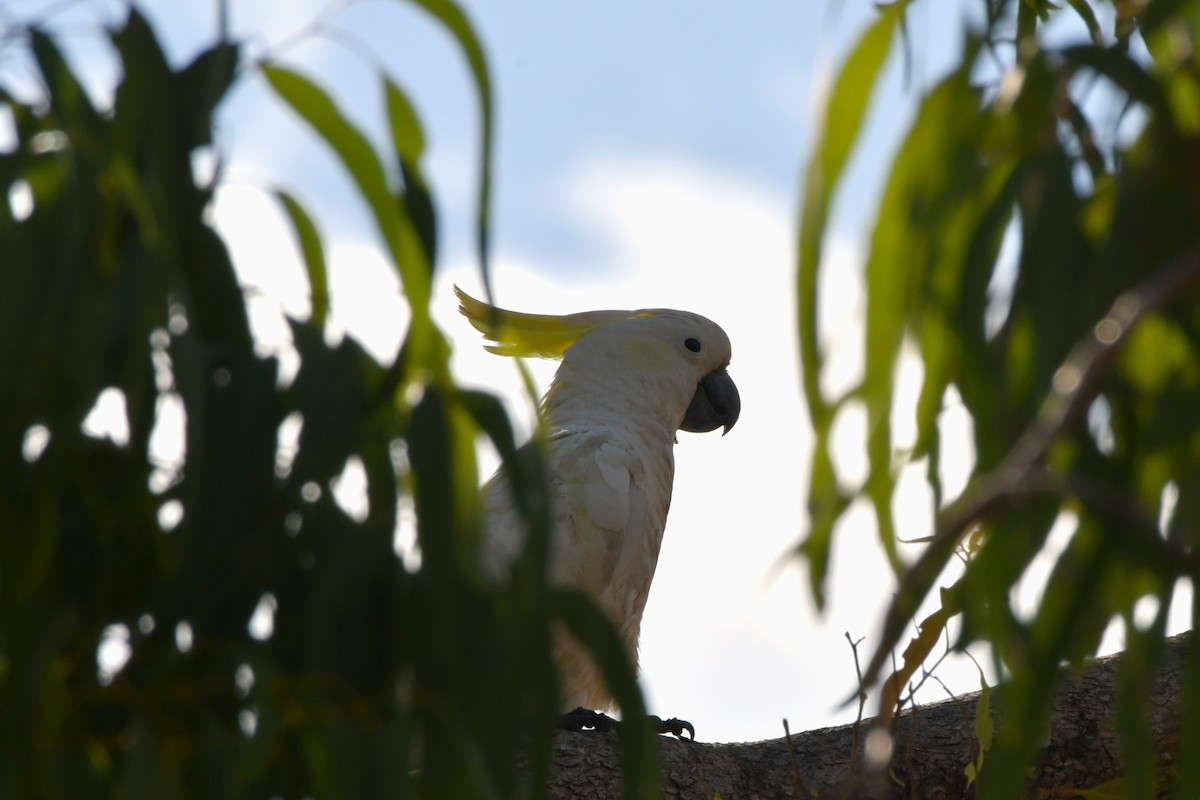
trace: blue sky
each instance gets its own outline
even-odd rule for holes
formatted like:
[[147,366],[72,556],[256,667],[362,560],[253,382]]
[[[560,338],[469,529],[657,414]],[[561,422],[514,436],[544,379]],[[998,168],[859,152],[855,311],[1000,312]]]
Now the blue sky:
[[[642,635],[642,673],[653,711],[692,719],[704,741],[735,741],[779,737],[786,716],[793,731],[852,721],[855,710],[840,705],[854,687],[854,662],[843,634],[871,639],[892,587],[866,508],[855,508],[839,530],[828,613],[816,616],[795,563],[780,560],[801,535],[809,437],[799,390],[793,271],[798,178],[812,140],[817,99],[831,69],[875,11],[866,0],[720,3],[708,1],[602,2],[465,2],[490,58],[496,105],[493,213],[494,286],[502,304],[522,310],[559,313],[606,307],[678,307],[700,312],[726,327],[734,346],[732,375],[742,389],[744,416],[727,438],[681,434],[674,501]],[[478,108],[464,63],[447,36],[420,12],[397,0],[334,4],[312,0],[230,1],[233,31],[256,57],[270,53],[319,80],[378,143],[384,140],[378,68],[385,67],[412,96],[430,139],[429,170],[439,206],[442,253],[434,312],[454,340],[456,369],[464,380],[501,391],[522,430],[533,414],[510,363],[483,352],[477,336],[455,313],[450,283],[479,292],[471,225],[478,164]],[[330,155],[267,90],[261,78],[248,74],[222,110],[219,140],[227,177],[213,219],[229,240],[264,350],[291,359],[281,313],[308,313],[296,246],[267,192],[279,184],[295,192],[317,216],[330,250],[334,328],[359,337],[382,358],[391,357],[407,319],[395,278],[383,261],[363,209]],[[824,340],[833,357],[828,384],[846,386],[861,371],[861,295],[857,279],[876,195],[915,98],[957,57],[957,34],[977,2],[917,3],[910,18],[913,60],[906,75],[895,58],[841,195],[827,247]],[[88,20],[121,18],[118,3],[11,0],[5,13],[37,18],[49,7],[100,97],[113,80],[112,66],[85,31]],[[214,2],[157,0],[143,5],[179,61],[210,40],[215,29]],[[929,500],[916,465],[902,473],[898,515],[906,538],[929,533]],[[862,476],[865,416],[851,410],[836,436],[838,471],[849,485]],[[957,692],[979,686],[973,665],[959,659],[938,673]],[[959,485],[971,465],[969,451],[944,453],[948,489]],[[899,393],[914,400],[921,373],[910,358],[902,369]],[[966,442],[970,423],[949,411],[943,429]],[[534,374],[544,387],[554,365],[535,362]],[[896,437],[911,435],[911,424],[897,420]],[[0,70],[21,71],[14,59],[2,58]],[[330,24],[296,36],[322,17]],[[353,470],[343,484],[352,504]]]

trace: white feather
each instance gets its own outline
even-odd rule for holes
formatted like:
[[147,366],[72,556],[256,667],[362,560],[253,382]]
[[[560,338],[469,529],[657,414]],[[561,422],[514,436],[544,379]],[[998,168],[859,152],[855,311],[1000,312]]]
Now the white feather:
[[[724,332],[710,320],[684,312],[663,312],[644,317],[620,318],[590,330],[564,352],[563,361],[542,404],[550,434],[546,453],[552,518],[550,580],[586,591],[612,620],[635,666],[640,625],[658,558],[671,499],[674,437],[702,377],[728,364],[730,347]],[[524,542],[524,528],[502,472],[485,484],[485,567],[497,578],[518,555]],[[612,699],[597,669],[579,646],[563,635],[556,640],[556,653],[566,707],[608,708]],[[690,338],[705,343],[699,354],[684,345]]]

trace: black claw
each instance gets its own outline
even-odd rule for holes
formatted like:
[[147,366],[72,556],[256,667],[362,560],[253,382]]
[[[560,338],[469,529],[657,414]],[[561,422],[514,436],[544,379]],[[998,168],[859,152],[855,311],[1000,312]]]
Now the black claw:
[[659,734],[672,734],[681,739],[682,735],[685,730],[688,732],[690,740],[695,741],[695,731],[693,726],[690,722],[676,718],[671,718],[666,720],[656,717],[651,717],[656,721],[657,729]]
[[615,729],[617,721],[602,713],[581,707],[577,708],[560,716],[557,723],[557,727],[562,730],[581,731],[590,729],[602,732]]
[[[600,732],[615,730],[620,722],[603,713],[581,707],[577,708],[560,716],[557,722],[557,727],[562,730],[575,731],[594,730]],[[690,740],[695,741],[695,730],[690,722],[676,718],[664,720],[653,715],[649,718],[654,722],[658,734],[671,734],[682,739],[684,731],[688,732]]]

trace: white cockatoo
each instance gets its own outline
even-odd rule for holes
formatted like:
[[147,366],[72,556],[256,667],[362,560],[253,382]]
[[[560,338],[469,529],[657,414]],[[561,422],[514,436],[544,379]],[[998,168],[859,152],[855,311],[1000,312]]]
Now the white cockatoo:
[[[732,429],[740,414],[740,396],[727,371],[731,356],[730,340],[718,325],[698,314],[668,309],[590,311],[562,316],[527,314],[500,309],[473,298],[455,286],[461,311],[490,342],[486,349],[507,356],[535,356],[562,360],[541,405],[547,440],[547,467],[551,509],[550,580],[586,591],[612,620],[635,666],[640,625],[657,562],[672,493],[676,433]],[[525,526],[501,469],[484,485],[484,569],[498,576],[524,545]],[[555,646],[566,709],[610,709],[611,697],[596,666],[579,646],[561,636]]]

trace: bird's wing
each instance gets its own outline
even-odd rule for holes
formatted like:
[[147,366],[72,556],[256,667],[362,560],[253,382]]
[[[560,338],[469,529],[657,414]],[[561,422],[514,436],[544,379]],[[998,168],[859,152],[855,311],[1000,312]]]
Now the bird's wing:
[[637,632],[658,557],[670,495],[671,475],[669,462],[657,470],[635,441],[614,431],[601,429],[562,436],[552,443],[554,494],[561,501],[556,516],[556,536],[552,553],[552,576],[556,581],[584,589],[598,599],[631,647],[636,643]]
[[640,471],[635,458],[625,449],[614,443],[610,437],[593,433],[558,434],[550,443],[552,495],[555,501],[555,539],[552,552],[552,578],[557,582],[587,590],[594,597],[599,597],[611,580],[620,558],[625,537],[637,520],[632,517],[641,507],[641,491],[637,481]]
[[[635,479],[641,470],[637,459],[605,432],[576,433],[556,432],[549,437],[547,454],[551,513],[551,580],[587,591],[598,598],[618,567],[627,531],[636,535],[644,501]],[[519,556],[526,538],[526,524],[514,501],[507,474],[501,468],[484,486],[484,534],[483,561],[485,572],[497,577]]]
[[[550,577],[553,582],[580,589],[597,601],[616,627],[631,660],[636,664],[640,624],[660,546],[670,495],[672,464],[669,450],[656,460],[623,432],[601,428],[582,431],[553,433],[549,438],[547,455],[552,522]],[[525,525],[514,503],[502,470],[485,486],[485,564],[496,577],[519,555],[525,538]],[[601,675],[584,649],[567,637],[556,637],[556,659],[564,681],[565,707],[606,708],[611,701]]]
[[[642,499],[634,479],[641,469],[635,457],[604,434],[558,432],[549,437],[547,457],[552,520],[551,577],[554,582],[590,591],[593,596],[598,596],[616,570],[626,532],[641,513]],[[514,501],[507,474],[501,468],[484,486],[484,571],[497,576],[520,555],[525,542],[526,524]]]
[[[556,432],[549,437],[547,452],[552,525],[550,578],[553,582],[578,588],[597,599],[626,637],[634,640],[657,560],[670,497],[671,464],[648,464],[648,456],[633,439],[611,429],[601,428],[577,432]],[[501,470],[485,485],[485,569],[497,577],[519,555],[525,540],[525,524],[515,506],[506,478]]]

